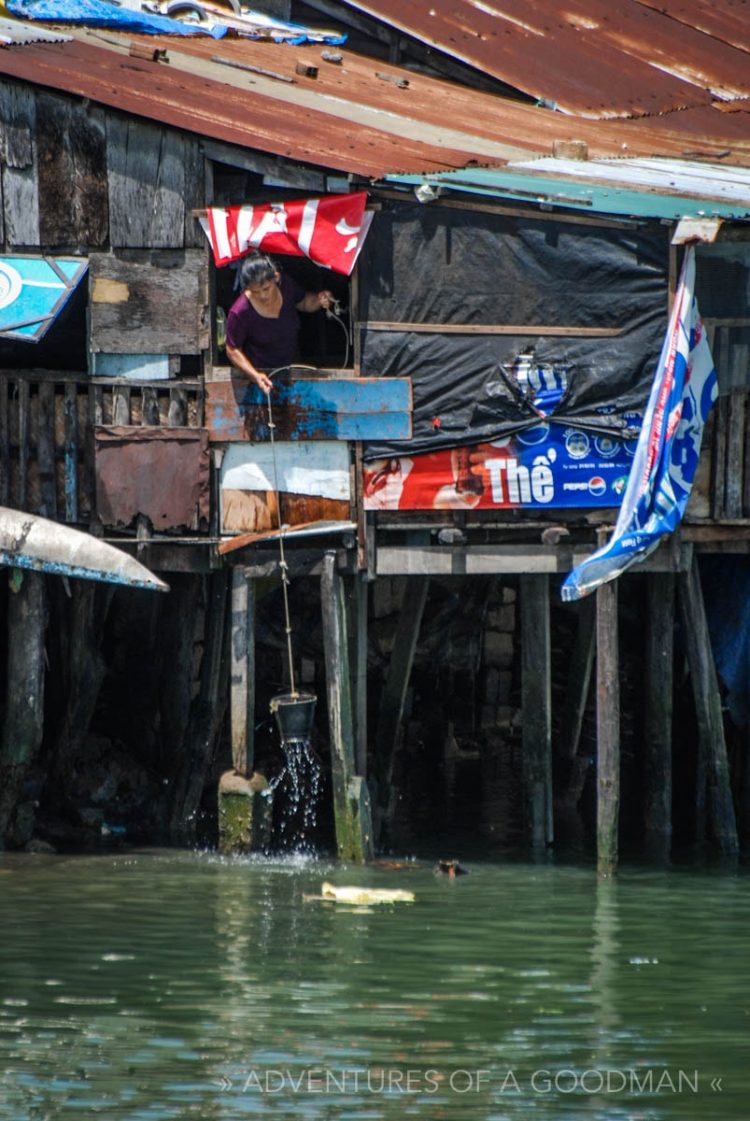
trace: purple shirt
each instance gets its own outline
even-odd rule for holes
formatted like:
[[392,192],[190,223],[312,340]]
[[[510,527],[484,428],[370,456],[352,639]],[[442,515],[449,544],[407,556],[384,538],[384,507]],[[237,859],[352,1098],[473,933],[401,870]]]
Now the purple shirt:
[[282,305],[278,318],[270,318],[260,315],[253,307],[243,291],[232,306],[227,316],[226,341],[228,346],[241,350],[255,367],[266,371],[291,365],[298,357],[298,339],[300,328],[300,320],[296,305],[305,297],[305,291],[292,278],[283,273],[279,284],[282,294]]

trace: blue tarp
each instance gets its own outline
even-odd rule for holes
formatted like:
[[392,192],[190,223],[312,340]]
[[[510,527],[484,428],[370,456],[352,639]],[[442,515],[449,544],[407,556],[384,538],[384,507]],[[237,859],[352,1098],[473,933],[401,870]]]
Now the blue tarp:
[[121,8],[104,0],[7,0],[7,9],[11,14],[34,20],[58,23],[72,23],[95,27],[108,27],[137,33],[183,35],[206,34],[219,39],[227,34],[227,29],[221,25],[209,29],[198,24],[184,23],[172,18]]

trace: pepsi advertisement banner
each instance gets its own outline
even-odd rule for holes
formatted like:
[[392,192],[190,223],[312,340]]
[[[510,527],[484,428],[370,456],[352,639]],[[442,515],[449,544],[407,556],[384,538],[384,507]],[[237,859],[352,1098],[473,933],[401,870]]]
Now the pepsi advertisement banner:
[[364,505],[367,510],[492,509],[515,508],[582,508],[619,507],[634,455],[637,439],[623,441],[606,434],[597,434],[573,427],[544,423],[516,435],[481,444],[411,456],[391,457],[366,463],[364,473]]

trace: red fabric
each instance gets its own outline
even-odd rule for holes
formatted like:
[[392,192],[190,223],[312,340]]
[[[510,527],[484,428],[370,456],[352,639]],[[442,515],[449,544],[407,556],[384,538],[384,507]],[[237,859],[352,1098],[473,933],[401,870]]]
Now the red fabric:
[[288,201],[283,203],[210,208],[207,212],[207,232],[217,267],[243,257],[253,249],[265,252],[309,257],[314,262],[346,275],[351,274],[371,219],[371,214],[365,214],[366,191],[347,195],[335,195],[312,199]]

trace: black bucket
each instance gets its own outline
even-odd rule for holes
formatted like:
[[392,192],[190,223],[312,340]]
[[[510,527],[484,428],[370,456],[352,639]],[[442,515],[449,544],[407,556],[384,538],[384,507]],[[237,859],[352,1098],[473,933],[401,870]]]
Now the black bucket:
[[282,742],[309,740],[311,736],[316,702],[316,695],[309,693],[296,693],[294,694],[280,694],[272,698],[270,704],[270,711],[275,717],[279,730]]

